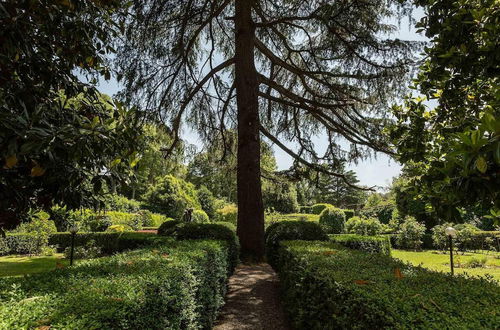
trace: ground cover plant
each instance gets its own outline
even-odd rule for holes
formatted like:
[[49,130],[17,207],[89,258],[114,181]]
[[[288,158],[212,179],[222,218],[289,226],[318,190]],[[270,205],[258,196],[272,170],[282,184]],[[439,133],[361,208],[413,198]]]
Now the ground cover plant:
[[498,326],[500,318],[498,303],[500,299],[500,287],[494,283],[483,279],[471,279],[461,276],[453,277],[405,264],[388,256],[349,249],[332,242],[282,241],[277,266],[280,277],[285,307],[295,328],[322,329],[347,328],[351,329],[384,328],[409,329],[448,328],[491,329]]
[[91,260],[81,261],[75,267],[59,269],[49,273],[35,275],[23,280],[7,279],[0,280],[0,329],[47,327],[71,329],[97,328],[116,329],[163,329],[167,328],[180,329],[209,328],[215,319],[216,313],[222,304],[227,276],[229,248],[226,242],[220,241],[197,240],[183,241],[165,240],[161,245]]

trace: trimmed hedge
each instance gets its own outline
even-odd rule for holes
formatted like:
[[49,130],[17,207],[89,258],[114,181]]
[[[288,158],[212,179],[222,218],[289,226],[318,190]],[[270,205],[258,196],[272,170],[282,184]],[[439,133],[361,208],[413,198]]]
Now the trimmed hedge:
[[174,234],[176,227],[182,222],[175,220],[171,220],[173,221],[167,221],[163,223],[159,226],[157,234],[161,236],[170,236]]
[[329,235],[330,240],[352,249],[362,250],[371,253],[381,253],[387,255],[391,255],[391,245],[390,240],[388,236],[368,236],[352,234],[342,234],[338,235]]
[[329,207],[333,208],[335,207],[331,204],[325,203],[320,203],[316,204],[315,203],[312,207],[311,205],[311,213],[319,215],[324,209]]
[[470,279],[463,276],[451,276],[446,274],[433,272],[406,264],[382,254],[371,254],[342,247],[332,242],[315,242],[294,241],[283,242],[279,252],[278,269],[285,308],[295,329],[303,329],[439,329],[493,329],[498,328],[500,317],[498,306],[500,299],[500,287],[493,282],[485,279]]
[[265,233],[266,256],[269,264],[274,268],[276,265],[278,255],[278,251],[281,241],[288,240],[306,240],[313,241],[317,240],[322,241],[326,241],[330,239],[321,226],[314,222],[296,221],[283,221],[272,224],[268,227]]
[[[116,233],[105,233],[98,232],[94,233],[77,233],[75,237],[75,246],[85,246],[90,240],[94,241],[96,246],[99,247],[104,254],[111,254],[129,249],[133,249],[144,246],[156,243],[158,237],[153,233],[138,233],[134,232]],[[71,246],[71,234],[67,232],[63,233],[56,233],[50,236],[49,241],[49,245],[56,245],[60,251]]]
[[228,272],[232,273],[239,262],[240,245],[235,229],[231,228],[231,223],[214,223],[210,224],[188,223],[177,225],[175,233],[176,238],[180,240],[207,239],[220,240],[227,242],[229,249],[229,257]]
[[211,328],[222,305],[226,289],[229,250],[224,242],[212,241],[193,241],[187,242],[170,240],[152,248],[137,250],[108,257],[81,261],[75,266],[35,275],[20,279],[3,279],[0,283],[0,329],[52,328],[57,329],[207,329]]
[[345,213],[341,209],[333,207],[326,207],[321,213],[319,217],[319,222],[325,229],[329,233],[335,234],[339,234],[343,232],[346,218]]
[[310,206],[299,206],[299,212],[303,214],[311,214],[312,212],[312,207]]

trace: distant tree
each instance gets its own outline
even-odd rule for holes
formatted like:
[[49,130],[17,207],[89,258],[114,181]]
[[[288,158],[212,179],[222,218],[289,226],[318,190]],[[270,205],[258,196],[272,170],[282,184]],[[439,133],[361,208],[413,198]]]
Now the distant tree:
[[[117,63],[125,79],[123,98],[157,115],[173,127],[175,143],[179,138],[178,133],[183,123],[188,123],[200,133],[204,141],[210,141],[227,127],[237,129],[238,136],[237,167],[238,232],[243,254],[261,258],[264,254],[264,210],[261,185],[261,134],[289,154],[301,164],[313,167],[322,162],[328,163],[365,157],[370,150],[390,152],[380,130],[385,126],[384,112],[395,94],[405,88],[414,43],[389,38],[395,29],[390,20],[407,13],[408,3],[396,0],[325,1],[227,0],[150,1],[138,0],[131,6],[126,39],[120,50]],[[322,157],[315,152],[312,137],[322,133],[329,144]],[[342,150],[341,141],[350,143],[350,150]],[[329,172],[334,176],[348,180],[342,173]],[[292,142],[299,150],[294,150],[285,142]]]
[[[397,147],[400,160],[408,170],[407,183],[415,190],[415,195],[424,196],[441,221],[456,221],[461,218],[461,208],[477,208],[489,210],[490,216],[500,220],[500,100],[499,67],[500,3],[494,0],[467,0],[463,1],[427,0],[417,0],[416,3],[424,9],[425,14],[418,26],[432,42],[426,49],[426,57],[414,86],[426,97],[408,98],[404,105],[395,107],[394,112],[398,120],[389,132]],[[436,108],[430,108],[424,99],[436,100]]]
[[133,170],[133,176],[129,182],[121,186],[120,192],[130,198],[135,199],[142,200],[151,186],[155,184],[165,176],[169,174],[181,177],[185,177],[186,167],[183,163],[185,154],[190,148],[183,143],[179,143],[167,159],[164,151],[168,147],[172,140],[171,136],[164,126],[153,123],[144,123],[137,129],[143,133],[136,140],[135,144],[138,151],[139,160]]

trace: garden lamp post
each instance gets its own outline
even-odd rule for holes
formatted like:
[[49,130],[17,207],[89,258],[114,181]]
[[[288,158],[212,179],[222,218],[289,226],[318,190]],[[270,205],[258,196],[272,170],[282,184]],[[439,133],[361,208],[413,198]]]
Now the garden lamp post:
[[74,265],[73,264],[74,249],[75,239],[76,234],[78,231],[78,226],[75,224],[74,224],[69,227],[69,231],[71,234],[71,242],[70,261],[70,266]]
[[453,254],[453,238],[456,237],[457,233],[455,229],[452,227],[448,227],[445,229],[445,233],[448,237],[450,252],[450,260],[451,274],[454,275],[454,271]]

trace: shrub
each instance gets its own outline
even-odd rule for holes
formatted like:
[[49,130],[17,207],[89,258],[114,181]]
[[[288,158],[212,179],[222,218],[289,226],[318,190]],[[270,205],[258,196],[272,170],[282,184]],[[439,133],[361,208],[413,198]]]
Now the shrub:
[[362,235],[366,235],[371,236],[381,234],[383,230],[382,224],[375,218],[363,218],[356,216],[354,216],[346,222],[345,227],[346,232],[352,234]]
[[192,184],[171,175],[167,175],[151,188],[146,195],[147,207],[150,211],[160,213],[178,220],[182,219],[182,217],[186,208],[201,209],[196,190]]
[[161,236],[169,236],[174,235],[176,227],[182,222],[175,220],[171,220],[173,221],[166,221],[162,223],[158,229],[158,230],[157,234]]
[[333,233],[338,234],[342,232],[344,228],[345,220],[345,213],[340,209],[333,207],[326,207],[321,213],[319,218],[319,222],[325,229],[329,233]]
[[132,231],[134,230],[129,226],[127,225],[110,225],[106,230],[106,232],[115,233],[120,233]]
[[194,210],[192,214],[192,221],[196,223],[209,223],[210,221],[209,217],[205,211],[201,210]]
[[421,248],[422,242],[422,238],[424,234],[426,229],[424,225],[416,221],[415,217],[406,216],[397,233],[396,238],[397,246],[401,248],[417,250]]
[[380,204],[364,208],[359,212],[362,217],[372,218],[376,218],[383,224],[387,224],[391,221],[393,212],[396,207],[394,201],[384,201],[380,203]]
[[96,215],[88,219],[84,224],[84,228],[92,232],[103,232],[107,230],[109,226],[113,225],[113,223],[111,217],[107,215]]
[[226,241],[229,247],[229,257],[228,272],[232,273],[239,261],[239,255],[240,247],[238,238],[234,230],[226,225],[217,223],[211,224],[186,223],[179,225],[176,229],[176,236],[178,240],[207,239]]
[[229,204],[220,209],[219,208],[216,212],[216,219],[217,221],[228,222],[232,223],[235,225],[237,224],[237,220],[238,210],[236,205],[234,204]]
[[391,255],[391,245],[390,240],[388,236],[368,236],[352,234],[343,234],[339,235],[329,235],[330,239],[331,240],[344,246],[352,249],[361,250],[371,253],[381,253],[387,255]]
[[334,208],[334,206],[330,204],[326,203],[318,203],[320,204],[315,204],[311,207],[311,211],[313,215],[314,214],[320,215],[322,211],[326,208],[331,207],[329,208]]
[[155,225],[155,221],[153,215],[153,213],[147,210],[141,210],[137,212],[135,216],[139,218],[141,220],[136,220],[136,222],[140,222],[143,228],[144,227],[154,227]]
[[500,289],[495,282],[482,279],[470,279],[463,276],[451,276],[446,274],[428,271],[422,268],[414,267],[382,254],[371,254],[342,247],[332,242],[312,242],[295,241],[283,243],[279,253],[279,261],[278,270],[285,308],[291,319],[292,326],[297,329],[440,329],[493,329],[498,327],[498,301],[500,301]]
[[59,232],[67,231],[70,224],[71,224],[72,218],[71,213],[67,208],[66,206],[60,207],[62,206],[56,205],[50,208],[50,218],[53,220],[57,230]]
[[212,193],[207,187],[203,186],[201,186],[197,192],[199,201],[201,206],[201,209],[207,214],[210,219],[213,219],[215,216],[215,198]]
[[111,211],[116,211],[130,213],[137,213],[140,209],[140,202],[132,199],[129,199],[124,196],[116,194],[108,195],[105,201],[105,206],[106,210]]
[[0,251],[2,255],[15,254],[30,254],[28,255],[40,254],[44,246],[47,246],[47,244],[41,245],[38,237],[33,234],[23,233],[8,233],[5,238],[0,237]]
[[12,279],[0,282],[0,328],[5,329],[51,328],[58,329],[210,329],[224,300],[227,279],[228,249],[224,242],[208,241],[184,242],[169,241],[158,246],[91,260],[85,260],[72,267],[35,275],[22,279]]
[[274,268],[277,263],[279,245],[281,241],[290,240],[307,240],[311,241],[316,240],[320,240],[324,241],[329,240],[328,236],[320,225],[312,222],[298,221],[282,221],[273,224],[268,227],[265,233],[265,242],[267,259],[270,265]]
[[152,212],[151,217],[153,221],[153,227],[158,227],[164,222],[174,220],[173,218],[170,218],[163,215],[153,213]]
[[[97,243],[93,240],[89,240],[84,246],[76,246],[73,252],[73,258],[76,259],[87,259],[96,258],[102,255],[102,252],[100,247],[95,244]],[[64,251],[64,253],[65,257],[69,259],[71,256],[71,247],[67,247]]]
[[142,228],[143,222],[143,216],[139,213],[130,213],[115,211],[107,211],[104,215],[109,217],[112,225],[122,225],[130,227],[134,230],[138,230]]
[[49,214],[45,212],[41,211],[34,211],[29,216],[29,221],[22,223],[18,226],[14,232],[28,234],[30,238],[23,241],[24,246],[22,248],[18,247],[17,249],[23,250],[29,254],[39,254],[43,248],[47,246],[49,238],[49,236],[57,231],[56,227],[53,221],[49,219]]
[[434,226],[431,230],[432,234],[432,236],[433,244],[435,248],[443,250],[446,250],[448,246],[448,239],[445,233],[445,228],[450,227],[454,226],[453,225],[452,223],[446,223],[444,224]]
[[346,217],[346,220],[348,220],[354,216],[355,215],[355,211],[351,209],[342,209],[342,210],[344,213]]
[[306,214],[311,214],[312,212],[312,207],[310,206],[299,206],[299,213]]
[[470,224],[460,224],[455,226],[455,228],[457,231],[456,243],[458,248],[460,251],[464,251],[471,250],[473,246],[474,237],[475,233],[479,231],[480,230],[476,227]]
[[[99,247],[103,254],[110,254],[127,250],[134,249],[139,247],[152,245],[157,243],[158,236],[152,233],[138,233],[134,232],[116,233],[109,233],[98,232],[94,233],[77,233],[75,237],[75,246],[86,246],[90,240],[95,241],[95,245]],[[57,246],[62,251],[71,245],[71,233],[56,233],[51,235],[49,241],[49,245]]]

